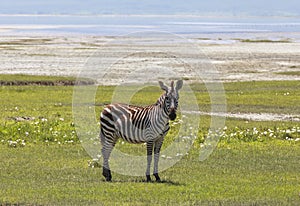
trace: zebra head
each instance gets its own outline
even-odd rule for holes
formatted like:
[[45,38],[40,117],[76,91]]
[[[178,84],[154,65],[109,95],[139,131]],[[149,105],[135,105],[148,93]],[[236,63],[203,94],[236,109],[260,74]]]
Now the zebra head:
[[176,116],[176,111],[177,111],[179,95],[178,90],[182,88],[183,82],[182,80],[178,80],[176,83],[176,85],[174,88],[174,81],[171,82],[171,86],[169,87],[165,86],[163,82],[159,81],[159,84],[162,90],[166,91],[165,95],[164,102],[165,109],[170,119],[171,120],[175,120]]

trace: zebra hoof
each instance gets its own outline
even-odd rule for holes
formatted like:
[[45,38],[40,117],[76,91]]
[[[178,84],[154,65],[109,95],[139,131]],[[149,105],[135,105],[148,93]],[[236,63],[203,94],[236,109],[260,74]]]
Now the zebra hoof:
[[111,173],[111,171],[110,170],[105,168],[104,166],[103,168],[103,173],[102,173],[106,180],[106,181],[110,182],[112,178]]
[[161,182],[161,180],[158,174],[159,173],[154,173],[156,174],[152,174],[155,176],[156,180],[156,182]]
[[151,182],[151,178],[150,175],[146,175],[146,182]]

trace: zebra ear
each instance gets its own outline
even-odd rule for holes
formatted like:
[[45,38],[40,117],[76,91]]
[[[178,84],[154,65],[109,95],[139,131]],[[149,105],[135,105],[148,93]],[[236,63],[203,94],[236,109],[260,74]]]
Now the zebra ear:
[[176,83],[176,88],[175,86],[176,91],[177,91],[182,88],[183,82],[182,80],[178,80]]
[[164,91],[168,92],[168,87],[165,85],[164,84],[162,81],[159,81],[159,84],[162,90],[166,90]]

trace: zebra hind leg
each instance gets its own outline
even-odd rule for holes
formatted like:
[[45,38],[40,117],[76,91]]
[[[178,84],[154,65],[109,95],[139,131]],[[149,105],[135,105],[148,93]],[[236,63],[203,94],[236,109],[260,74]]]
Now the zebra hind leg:
[[111,181],[112,179],[111,171],[109,165],[109,158],[112,150],[115,145],[115,142],[109,142],[105,137],[103,133],[103,132],[100,133],[101,137],[102,148],[103,162],[103,171],[102,175],[104,176],[106,181]]
[[109,157],[111,152],[113,148],[113,146],[108,147],[107,145],[106,147],[102,149],[103,159],[104,160],[103,165],[103,173],[102,173],[106,180],[107,181],[111,181],[112,177],[109,165]]

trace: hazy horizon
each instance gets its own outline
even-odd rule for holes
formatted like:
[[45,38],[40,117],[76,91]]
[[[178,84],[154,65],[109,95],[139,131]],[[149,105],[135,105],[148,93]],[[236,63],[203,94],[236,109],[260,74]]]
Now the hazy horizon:
[[268,0],[262,1],[256,0],[244,2],[233,0],[214,0],[206,1],[188,0],[184,1],[180,0],[169,0],[161,1],[157,0],[147,1],[143,0],[139,1],[135,0],[97,0],[99,1],[91,0],[82,1],[80,0],[55,0],[47,2],[48,1],[28,0],[12,0],[1,3],[0,14],[29,14],[60,15],[64,14],[73,15],[102,15],[106,14],[117,15],[218,15],[241,16],[300,16],[300,2],[296,0],[289,0],[285,1],[275,0],[276,1]]

